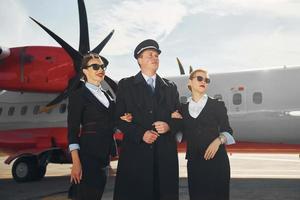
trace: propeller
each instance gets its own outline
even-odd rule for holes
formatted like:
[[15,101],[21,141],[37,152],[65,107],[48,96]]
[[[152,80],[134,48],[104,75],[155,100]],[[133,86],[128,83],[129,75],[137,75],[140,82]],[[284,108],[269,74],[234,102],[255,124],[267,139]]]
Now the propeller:
[[[183,66],[178,57],[176,59],[179,67],[180,73],[180,75],[185,75],[185,72]],[[191,65],[189,67],[189,73],[190,75],[193,71],[193,69]]]
[[191,65],[189,67],[189,73],[190,75],[193,71],[193,69]]
[[180,73],[180,75],[185,75],[185,72],[183,66],[178,57],[176,59],[179,67]]
[[[62,39],[53,32],[33,18],[31,16],[30,18],[49,34],[53,39],[57,41],[68,54],[72,58],[76,75],[70,79],[67,88],[54,99],[45,106],[40,109],[40,112],[46,112],[55,107],[59,103],[70,95],[70,93],[79,87],[81,82],[80,78],[81,79],[83,75],[80,68],[83,56],[84,55],[90,52],[89,35],[88,30],[87,15],[85,5],[83,0],[78,0],[79,19],[80,33],[79,46],[79,50],[77,51]],[[91,52],[95,53],[100,54],[101,51],[105,46],[112,36],[115,30],[112,30],[104,39],[101,43],[94,48]],[[118,87],[115,81],[105,75],[104,81],[110,86],[114,93],[116,93]],[[104,59],[106,58],[100,56]]]

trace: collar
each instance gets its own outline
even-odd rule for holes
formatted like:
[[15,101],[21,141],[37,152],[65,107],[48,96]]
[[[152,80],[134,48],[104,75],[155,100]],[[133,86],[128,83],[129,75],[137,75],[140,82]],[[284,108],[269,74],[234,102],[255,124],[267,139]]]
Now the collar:
[[146,82],[147,82],[148,79],[151,78],[154,80],[154,84],[156,80],[156,74],[155,74],[152,76],[151,77],[146,75],[142,73],[142,75]]
[[206,94],[205,94],[198,100],[200,101],[196,102],[191,98],[193,97],[189,97],[187,101],[190,103],[197,104],[201,104],[207,100],[208,99],[208,95]]
[[[160,87],[164,87],[168,85],[166,81],[159,76],[160,75],[155,74],[155,78],[154,83],[158,85]],[[135,75],[134,78],[134,83],[137,84],[141,82],[144,82],[146,85],[146,80],[143,76],[142,72],[141,71]]]
[[102,90],[101,84],[98,86],[95,85],[88,82],[86,82],[85,85],[86,87],[96,92],[98,92]]

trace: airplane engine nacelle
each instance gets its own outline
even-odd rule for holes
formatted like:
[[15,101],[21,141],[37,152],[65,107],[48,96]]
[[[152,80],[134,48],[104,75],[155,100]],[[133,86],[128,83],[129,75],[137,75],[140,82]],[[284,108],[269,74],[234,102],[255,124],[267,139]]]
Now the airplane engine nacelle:
[[10,54],[10,49],[9,48],[1,47],[0,45],[0,60],[9,56]]

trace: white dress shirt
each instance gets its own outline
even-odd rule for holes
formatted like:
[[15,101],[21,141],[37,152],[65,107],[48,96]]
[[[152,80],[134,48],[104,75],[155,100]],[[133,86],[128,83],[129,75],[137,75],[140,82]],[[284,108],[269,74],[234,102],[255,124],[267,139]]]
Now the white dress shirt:
[[[200,98],[200,100],[196,102],[190,97],[188,100],[189,104],[188,106],[189,114],[192,116],[190,117],[197,118],[199,116],[207,102],[208,98],[208,96],[209,95],[205,94]],[[234,144],[235,142],[234,138],[233,137],[230,133],[226,132],[223,132],[219,134],[222,135],[225,137],[226,137],[226,145]]]
[[89,89],[94,96],[106,107],[108,108],[109,106],[109,101],[105,95],[101,86],[102,85],[97,86],[90,83],[86,82],[85,86]]

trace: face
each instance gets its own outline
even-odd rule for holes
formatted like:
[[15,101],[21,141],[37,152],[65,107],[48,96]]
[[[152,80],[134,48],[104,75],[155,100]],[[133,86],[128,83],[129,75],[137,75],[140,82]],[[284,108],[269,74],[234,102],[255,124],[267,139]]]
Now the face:
[[[101,80],[102,82],[105,76],[105,72],[100,66],[99,69],[93,69],[98,67],[96,66],[99,65],[103,65],[103,61],[99,58],[93,58],[88,61],[87,66],[91,66],[86,68],[85,69],[84,67],[83,72],[86,76],[88,82],[95,84],[100,84]],[[93,66],[94,64],[94,68]]]
[[207,74],[203,72],[196,72],[194,76],[193,76],[191,80],[189,80],[189,84],[191,88],[192,92],[196,92],[202,94],[202,93],[206,93],[208,86],[209,82],[208,80],[209,78]]
[[141,70],[145,70],[153,72],[156,72],[159,66],[159,55],[157,51],[152,49],[147,49],[142,52],[138,59],[139,65],[140,63]]

